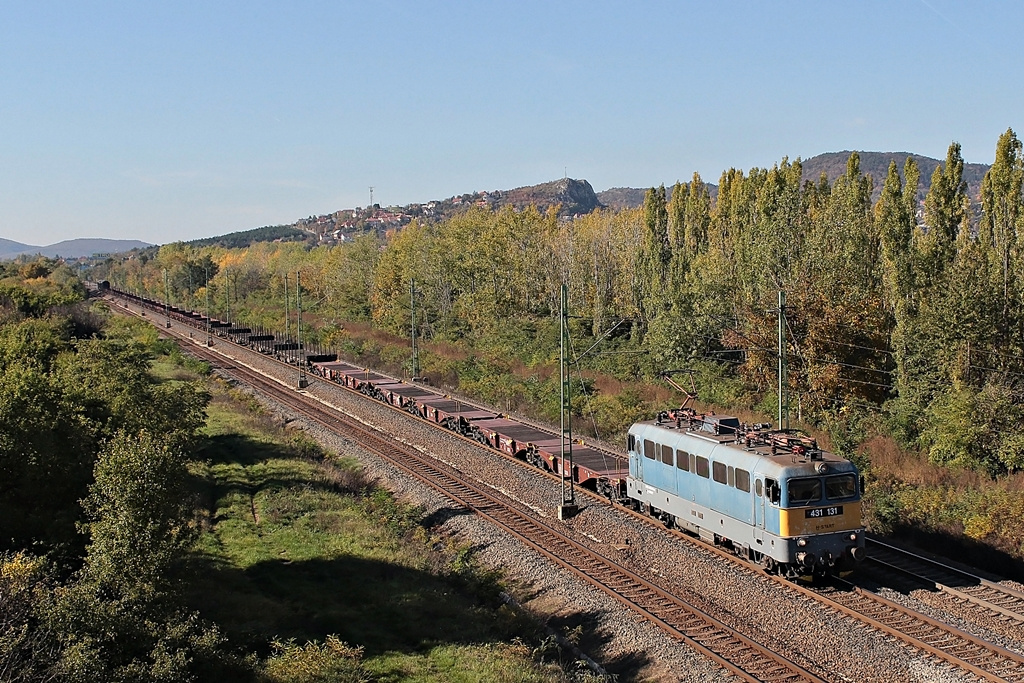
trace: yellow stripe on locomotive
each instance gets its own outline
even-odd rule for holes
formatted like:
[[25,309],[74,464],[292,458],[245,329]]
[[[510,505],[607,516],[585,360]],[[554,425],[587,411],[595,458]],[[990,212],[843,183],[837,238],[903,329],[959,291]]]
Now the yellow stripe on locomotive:
[[778,535],[785,538],[844,531],[855,531],[862,528],[861,503],[859,500],[835,506],[780,509]]

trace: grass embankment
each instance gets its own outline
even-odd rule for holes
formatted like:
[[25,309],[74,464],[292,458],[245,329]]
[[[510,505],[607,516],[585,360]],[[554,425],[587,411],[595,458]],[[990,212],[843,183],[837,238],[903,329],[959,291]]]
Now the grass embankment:
[[[475,566],[468,550],[436,537],[421,523],[421,511],[396,501],[390,494],[366,481],[354,460],[324,459],[318,447],[303,436],[287,433],[248,398],[213,380],[205,443],[194,474],[202,508],[199,513],[203,530],[198,545],[190,601],[203,617],[218,623],[233,645],[261,660],[255,665],[266,681],[567,681],[559,665],[541,661],[537,626],[501,604],[496,575]],[[165,378],[180,378],[189,371],[164,361],[155,370]]]

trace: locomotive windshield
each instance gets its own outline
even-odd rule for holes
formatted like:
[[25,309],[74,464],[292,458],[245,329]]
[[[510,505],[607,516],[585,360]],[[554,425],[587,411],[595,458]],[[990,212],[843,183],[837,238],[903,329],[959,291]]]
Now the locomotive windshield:
[[857,493],[857,481],[855,475],[851,474],[827,477],[826,480],[826,494],[829,499],[841,499],[854,497]]
[[805,478],[807,479],[793,479],[788,482],[788,505],[801,505],[820,500],[822,491],[821,481],[817,479]]

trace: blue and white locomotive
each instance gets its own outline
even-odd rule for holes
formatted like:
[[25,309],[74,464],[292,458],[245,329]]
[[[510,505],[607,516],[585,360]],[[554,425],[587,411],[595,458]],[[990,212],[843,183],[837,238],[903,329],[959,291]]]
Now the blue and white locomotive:
[[737,554],[761,565],[768,571],[792,577],[849,573],[865,556],[865,536],[861,521],[860,478],[853,462],[819,449],[814,440],[790,430],[770,431],[766,425],[744,425],[735,417],[697,414],[691,408],[661,413],[656,420],[636,423],[630,428],[628,437],[629,467],[626,494],[651,515],[709,541],[731,547]]

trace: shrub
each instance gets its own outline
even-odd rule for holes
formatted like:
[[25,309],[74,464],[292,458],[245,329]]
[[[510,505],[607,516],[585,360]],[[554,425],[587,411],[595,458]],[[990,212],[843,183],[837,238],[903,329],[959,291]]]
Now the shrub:
[[333,635],[328,635],[324,643],[313,641],[300,645],[291,640],[284,642],[276,641],[272,644],[275,654],[267,660],[261,673],[260,680],[265,683],[318,683],[328,681],[332,683],[362,683],[371,679],[362,665],[363,649],[350,646]]

